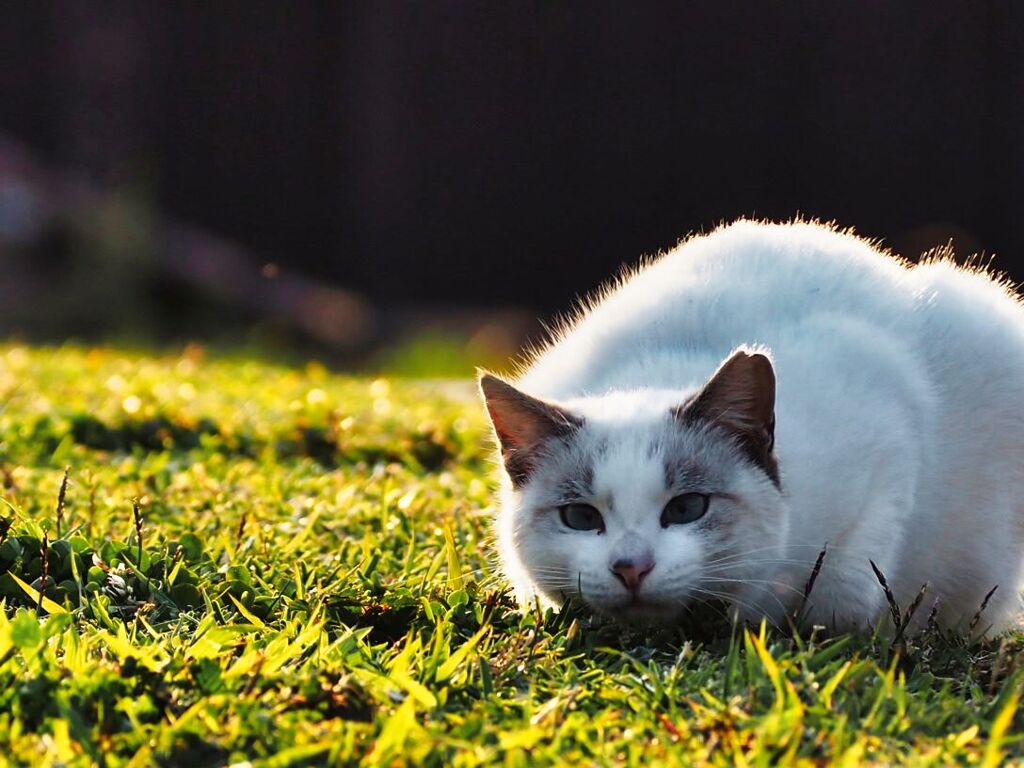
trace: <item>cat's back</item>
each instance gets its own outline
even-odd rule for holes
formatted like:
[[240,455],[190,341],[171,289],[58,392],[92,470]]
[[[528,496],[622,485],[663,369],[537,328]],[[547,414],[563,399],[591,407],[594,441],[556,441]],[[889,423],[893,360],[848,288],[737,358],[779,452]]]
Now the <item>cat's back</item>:
[[[680,386],[678,365],[713,366],[737,345],[754,343],[775,347],[785,334],[819,316],[840,317],[884,329],[897,328],[912,313],[916,299],[913,281],[904,263],[878,251],[868,242],[826,226],[807,222],[771,224],[742,220],[705,236],[695,237],[629,275],[589,304],[534,361],[523,377],[523,383],[550,397],[565,397],[616,386]],[[694,370],[694,376],[704,376],[708,371]]]

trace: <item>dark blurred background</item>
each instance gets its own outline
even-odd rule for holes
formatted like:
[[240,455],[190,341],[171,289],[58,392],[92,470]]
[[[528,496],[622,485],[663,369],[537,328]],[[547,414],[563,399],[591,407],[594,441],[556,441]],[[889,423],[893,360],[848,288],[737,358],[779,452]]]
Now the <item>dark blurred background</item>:
[[979,251],[1018,280],[1024,279],[1024,3],[949,0],[924,3],[856,2],[537,3],[265,1],[198,3],[149,0],[3,0],[0,27],[0,336],[171,344],[191,339],[315,355],[343,365],[413,348],[427,365],[507,354],[546,317],[640,256],[670,247],[683,235],[744,214],[786,219],[798,212],[854,226],[911,258],[951,241],[962,257]]

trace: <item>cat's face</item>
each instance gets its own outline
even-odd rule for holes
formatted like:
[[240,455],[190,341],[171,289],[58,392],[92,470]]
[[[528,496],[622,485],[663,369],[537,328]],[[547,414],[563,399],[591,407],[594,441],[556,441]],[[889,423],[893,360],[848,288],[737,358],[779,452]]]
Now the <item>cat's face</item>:
[[778,474],[772,453],[774,378],[766,356],[741,351],[734,354],[703,389],[678,403],[678,393],[642,391],[585,398],[557,405],[537,400],[490,376],[481,381],[511,484],[506,497],[504,546],[515,550],[504,555],[521,566],[535,590],[557,603],[568,597],[580,598],[595,611],[626,621],[672,621],[693,601],[735,596],[738,584],[753,578],[752,565],[778,543],[784,523]]

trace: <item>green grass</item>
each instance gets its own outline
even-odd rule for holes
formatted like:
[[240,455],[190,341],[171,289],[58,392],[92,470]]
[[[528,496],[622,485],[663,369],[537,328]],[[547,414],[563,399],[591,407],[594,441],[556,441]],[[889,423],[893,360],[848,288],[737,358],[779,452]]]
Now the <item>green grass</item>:
[[[599,624],[572,610],[519,613],[494,572],[488,529],[491,501],[485,423],[470,386],[346,378],[314,366],[296,370],[237,360],[204,360],[196,349],[181,357],[145,358],[116,352],[0,347],[0,601],[0,759],[27,765],[223,765],[250,760],[255,765],[625,765],[889,763],[999,765],[1024,754],[1017,700],[1024,677],[1019,636],[974,647],[936,632],[892,646],[884,637],[799,638],[710,622],[694,635],[675,630],[651,634]],[[58,500],[65,466],[70,478],[61,510]]]

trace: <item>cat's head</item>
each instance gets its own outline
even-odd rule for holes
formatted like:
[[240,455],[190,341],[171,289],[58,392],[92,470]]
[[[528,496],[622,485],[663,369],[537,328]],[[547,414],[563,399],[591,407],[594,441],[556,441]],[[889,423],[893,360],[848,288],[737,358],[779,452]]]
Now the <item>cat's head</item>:
[[786,520],[774,452],[774,371],[768,356],[742,348],[731,355],[698,391],[629,390],[555,403],[538,399],[491,375],[482,375],[480,383],[508,479],[497,527],[503,559],[514,580],[526,578],[534,591],[558,603],[567,597],[580,598],[595,611],[626,621],[671,621],[692,602],[717,597],[734,597],[738,582],[755,579],[757,560],[766,561],[781,540]]

